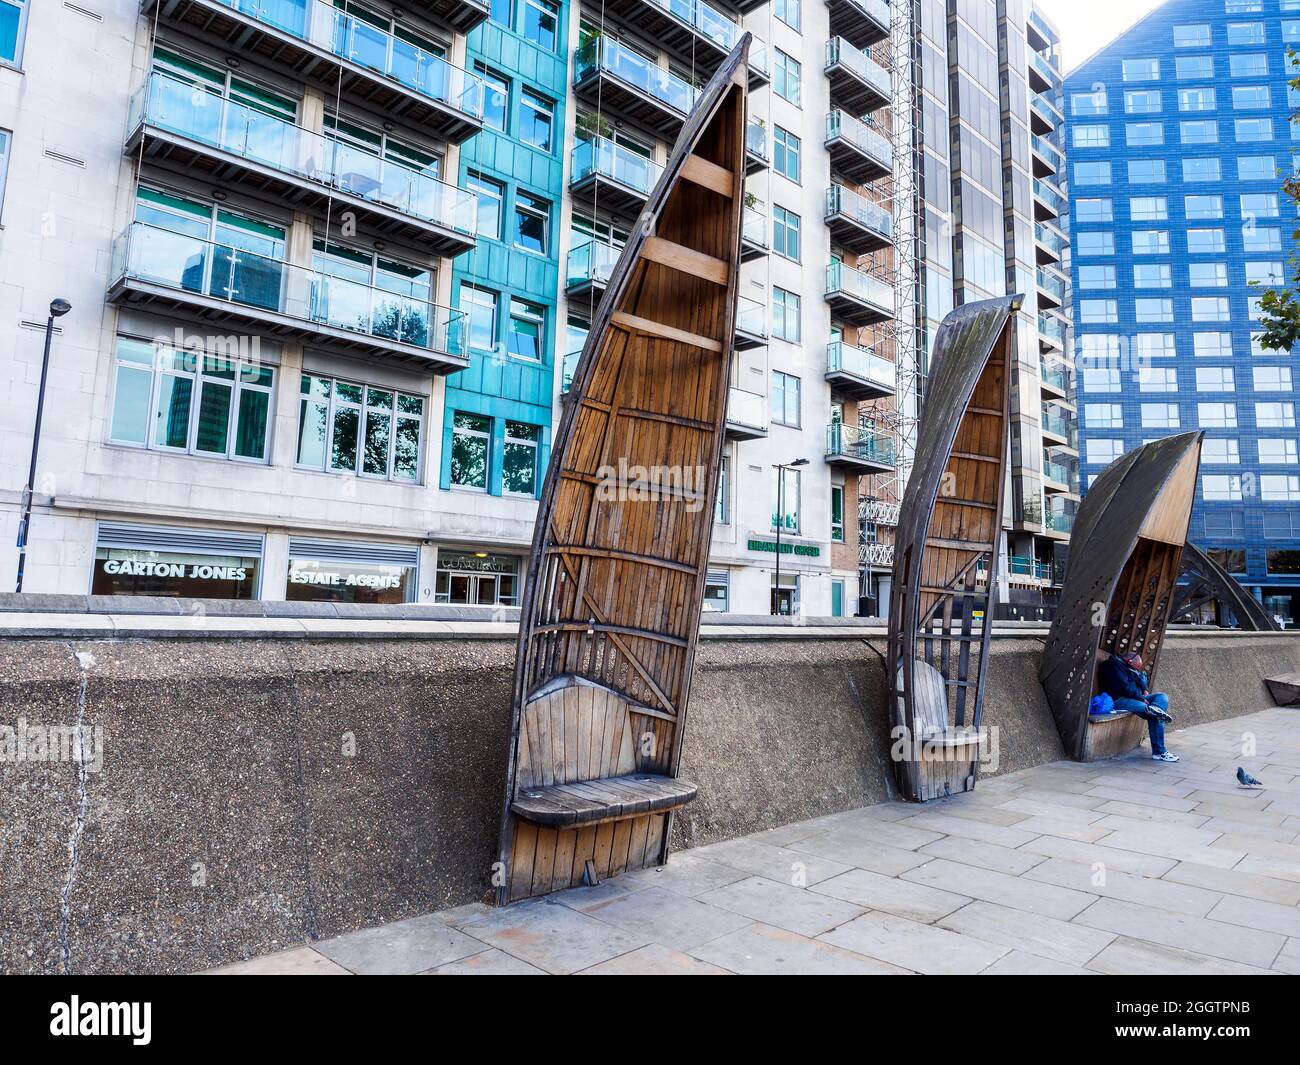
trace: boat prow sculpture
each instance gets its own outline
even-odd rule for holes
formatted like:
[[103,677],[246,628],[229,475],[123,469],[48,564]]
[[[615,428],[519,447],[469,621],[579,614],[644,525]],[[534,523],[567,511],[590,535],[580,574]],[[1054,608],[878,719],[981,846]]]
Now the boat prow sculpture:
[[1171,610],[1171,623],[1189,620],[1207,603],[1217,602],[1220,612],[1231,612],[1242,631],[1281,631],[1281,627],[1273,616],[1222,566],[1189,540],[1184,547],[1180,580],[1175,593],[1174,604]]
[[700,621],[725,421],[740,258],[748,33],[744,36],[700,95],[610,280],[576,369],[541,496],[522,607],[497,891],[500,905],[665,861],[672,812],[695,796],[695,786],[677,778],[691,675]]
[[916,451],[916,461],[902,501],[895,544],[887,658],[896,770],[902,795],[920,802],[974,788],[982,737],[980,724],[997,576],[997,560],[1007,468],[1010,374],[1015,333],[1014,316],[1023,298],[1016,296],[961,305],[946,317],[936,335],[929,384]]
[[1147,732],[1145,719],[1129,713],[1089,719],[1089,704],[1097,689],[1097,667],[1108,653],[1139,652],[1153,685],[1180,570],[1198,475],[1202,432],[1174,435],[1139,447],[1109,465],[1089,488],[1077,514],[1060,602],[1043,655],[1039,674],[1067,754],[1078,761],[1091,761],[1120,754],[1136,746]]

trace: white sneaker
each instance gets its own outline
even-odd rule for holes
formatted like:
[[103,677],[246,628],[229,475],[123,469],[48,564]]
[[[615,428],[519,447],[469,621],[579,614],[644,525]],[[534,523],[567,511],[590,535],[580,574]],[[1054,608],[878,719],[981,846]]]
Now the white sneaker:
[[1180,757],[1166,750],[1163,754],[1152,754],[1152,760],[1158,762],[1175,763],[1180,761]]

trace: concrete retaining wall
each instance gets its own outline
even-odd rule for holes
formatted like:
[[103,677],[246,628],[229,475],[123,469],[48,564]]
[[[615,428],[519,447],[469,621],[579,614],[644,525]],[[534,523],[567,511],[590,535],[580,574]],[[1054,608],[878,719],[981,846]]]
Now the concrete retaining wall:
[[[105,739],[102,771],[81,773],[75,763],[0,762],[0,972],[186,972],[478,898],[488,886],[502,793],[514,641],[504,632],[472,638],[311,638],[90,638],[71,634],[0,638],[0,725],[99,725]],[[700,785],[700,798],[676,818],[674,845],[700,844],[891,797],[881,636],[866,629],[754,633],[711,626],[700,645],[682,773]],[[1269,706],[1262,675],[1300,670],[1300,640],[1293,635],[1171,634],[1160,675],[1181,725],[1211,720]],[[1061,747],[1035,675],[1042,639],[1025,631],[994,641],[984,721],[999,728],[1000,773],[1060,758]]]

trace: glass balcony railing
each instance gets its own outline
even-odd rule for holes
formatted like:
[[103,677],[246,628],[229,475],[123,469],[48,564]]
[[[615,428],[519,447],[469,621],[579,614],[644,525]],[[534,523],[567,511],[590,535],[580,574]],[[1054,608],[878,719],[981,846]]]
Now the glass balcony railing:
[[766,307],[762,303],[744,296],[738,296],[736,322],[735,326],[737,331],[752,337],[766,339],[768,335]]
[[1078,473],[1066,464],[1045,458],[1043,466],[1043,472],[1046,479],[1058,484],[1063,484],[1069,487],[1075,487]]
[[[724,52],[730,52],[743,32],[743,28],[702,0],[646,0],[681,24],[693,30],[714,43]],[[751,69],[766,75],[769,69],[767,48],[763,42],[755,37],[751,43],[748,62]]]
[[1064,167],[1064,157],[1060,150],[1041,135],[1031,134],[1031,145],[1052,167],[1058,174]]
[[1053,297],[1059,305],[1065,304],[1067,284],[1064,278],[1040,267],[1036,271],[1038,288]]
[[482,119],[485,84],[480,78],[415,45],[366,22],[323,0],[284,0],[268,3],[264,0],[220,0],[223,4],[253,19],[380,74],[406,88],[451,107],[475,119]]
[[742,214],[742,236],[745,241],[756,247],[766,249],[770,246],[768,235],[768,215],[754,208],[744,207]]
[[1061,319],[1039,313],[1038,322],[1040,336],[1064,349],[1065,345],[1066,326]]
[[868,303],[887,311],[892,315],[894,308],[894,292],[892,287],[883,281],[841,262],[835,261],[828,265],[826,277],[826,288],[828,294],[840,293]]
[[839,184],[833,184],[827,189],[825,203],[825,214],[828,220],[837,215],[847,218],[880,235],[887,240],[892,236],[892,214],[884,208],[869,201],[859,194],[848,188]]
[[584,243],[573,246],[568,254],[566,284],[570,288],[583,285],[596,285],[602,287],[608,283],[615,265],[622,253],[622,249],[600,241],[589,239]]
[[765,395],[748,391],[732,385],[729,390],[726,423],[764,430],[768,427],[767,400]]
[[573,380],[581,354],[581,349],[567,353],[562,360],[561,375],[561,393],[567,393],[571,390]]
[[1064,367],[1058,364],[1053,364],[1045,362],[1040,362],[1040,376],[1042,381],[1049,386],[1064,392],[1068,392],[1070,382],[1069,377]]
[[595,175],[612,180],[645,196],[653,189],[663,171],[663,167],[647,158],[605,138],[596,138],[577,143],[571,155],[571,181],[577,183]]
[[1068,211],[1068,205],[1060,190],[1050,183],[1042,179],[1033,179],[1033,193],[1058,216],[1065,216]]
[[[1051,564],[1039,562],[1032,558],[1011,555],[1008,559],[1008,571],[1011,575],[1035,578],[1041,580],[1050,580],[1052,573]],[[987,567],[979,567],[983,570]]]
[[1075,514],[1068,511],[1049,511],[1046,516],[1045,524],[1048,529],[1060,533],[1068,534],[1072,532]]
[[1036,52],[1030,52],[1031,67],[1051,86],[1058,87],[1061,83],[1061,73],[1043,54]]
[[1065,254],[1067,243],[1063,235],[1041,223],[1036,223],[1034,229],[1035,237],[1042,245],[1050,250],[1059,258]]
[[848,374],[860,379],[873,382],[883,388],[894,389],[896,382],[896,367],[893,363],[875,354],[872,350],[858,348],[837,339],[828,344],[826,356],[827,372]]
[[833,37],[826,43],[826,69],[840,65],[871,86],[887,101],[892,95],[892,83],[889,71],[875,61],[868,55],[840,37]]
[[1054,44],[1059,42],[1059,38],[1056,32],[1048,24],[1041,14],[1031,5],[1027,15],[1027,20],[1045,40]]
[[839,138],[851,144],[880,164],[882,168],[888,171],[892,168],[892,149],[887,138],[882,135],[866,123],[852,117],[845,112],[835,110],[828,113],[826,127],[826,143]]
[[1046,431],[1058,436],[1068,439],[1072,438],[1074,428],[1072,420],[1066,418],[1054,411],[1044,409],[1042,416],[1042,428]]
[[848,7],[855,8],[865,14],[880,27],[887,32],[890,25],[889,5],[884,0],[834,0],[838,3],[843,3]]
[[844,457],[891,466],[895,465],[896,453],[894,438],[879,435],[873,430],[841,422],[832,422],[827,428],[827,457]]
[[476,229],[477,202],[474,195],[405,164],[378,157],[353,146],[311,132],[262,111],[215,94],[186,81],[155,71],[131,101],[129,130],[148,125],[243,159],[472,236]]
[[452,355],[464,354],[464,313],[443,307],[412,294],[398,292],[290,264],[240,249],[135,221],[114,242],[111,261],[112,283],[128,279],[228,304],[256,318],[260,314],[284,316],[308,325],[332,327]]
[[575,79],[580,82],[594,71],[599,70],[684,117],[690,112],[699,91],[686,81],[610,37],[596,36],[583,44],[575,53]]
[[1030,107],[1036,113],[1047,123],[1054,128],[1060,129],[1064,122],[1064,118],[1060,110],[1050,98],[1048,93],[1042,92],[1030,94]]
[[770,162],[770,155],[768,133],[765,125],[757,119],[749,119],[746,125],[746,149],[748,153],[766,162]]

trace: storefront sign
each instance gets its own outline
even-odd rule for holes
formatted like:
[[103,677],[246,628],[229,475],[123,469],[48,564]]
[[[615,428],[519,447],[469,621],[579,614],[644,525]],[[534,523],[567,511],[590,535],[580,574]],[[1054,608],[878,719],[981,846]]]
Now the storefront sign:
[[91,589],[93,594],[243,599],[255,598],[258,591],[258,557],[221,556],[99,547],[96,552]]
[[247,579],[247,567],[200,564],[154,562],[148,561],[105,559],[102,565],[102,572],[109,575],[161,577],[194,580],[212,580],[241,582]]
[[[809,557],[819,557],[821,552],[820,548],[814,545],[791,543],[783,540],[779,549],[781,554],[791,554]],[[762,551],[776,553],[778,549],[775,541],[750,539],[747,544],[748,549],[752,551]]]
[[286,598],[291,601],[322,601],[393,604],[412,601],[416,580],[416,566],[404,565],[291,558],[287,578]]

